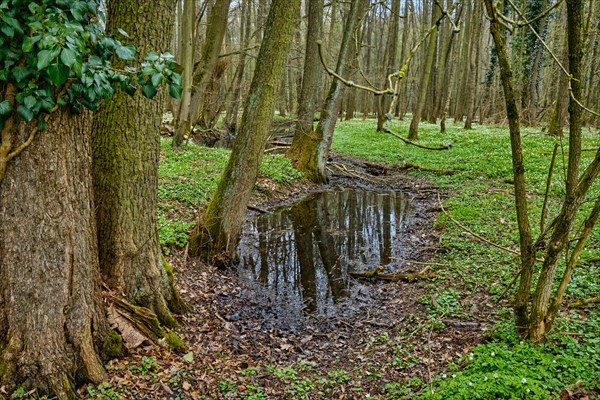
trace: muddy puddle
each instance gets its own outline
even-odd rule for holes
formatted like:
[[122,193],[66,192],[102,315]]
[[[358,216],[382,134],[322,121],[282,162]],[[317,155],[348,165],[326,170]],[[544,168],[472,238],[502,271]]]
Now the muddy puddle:
[[314,193],[293,204],[259,216],[247,222],[238,251],[239,259],[238,272],[241,278],[254,293],[268,302],[272,307],[299,317],[304,314],[330,314],[335,311],[336,305],[357,295],[356,281],[349,276],[349,272],[360,272],[382,265],[388,270],[400,269],[403,260],[409,259],[412,252],[408,231],[414,211],[406,193],[393,191],[375,191],[360,189],[344,189]]

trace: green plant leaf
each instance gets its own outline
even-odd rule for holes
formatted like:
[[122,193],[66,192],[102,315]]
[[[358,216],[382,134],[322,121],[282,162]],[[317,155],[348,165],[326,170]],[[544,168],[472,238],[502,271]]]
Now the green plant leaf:
[[136,50],[134,46],[130,44],[123,46],[117,46],[115,50],[116,54],[120,59],[125,60],[134,60],[135,58]]
[[184,357],[183,358],[186,362],[191,363],[194,361],[194,355],[191,351],[182,356]]
[[45,68],[49,66],[52,61],[52,52],[49,50],[43,50],[38,53],[37,58],[37,70],[41,70]]
[[26,37],[24,38],[22,46],[22,51],[26,53],[31,52],[35,43],[40,40],[42,36],[40,35],[35,35],[37,36]]
[[142,87],[142,94],[146,97],[151,99],[155,96],[157,92],[157,88],[153,85],[151,81],[147,81]]
[[44,118],[40,118],[38,121],[37,125],[39,132],[43,132],[46,128],[46,120]]
[[19,105],[17,109],[18,114],[24,121],[28,122],[32,120],[34,115],[33,111],[23,105]]
[[0,102],[0,116],[4,116],[10,114],[12,110],[12,107],[9,101],[7,100],[3,100],[5,101]]
[[124,30],[122,28],[118,28],[118,32],[125,37],[129,38],[130,37],[128,33]]
[[164,79],[164,78],[163,74],[159,73],[154,73],[156,74],[153,74],[151,79],[152,83],[155,87],[157,87],[161,84]]
[[77,54],[72,50],[68,48],[64,48],[62,51],[60,56],[62,63],[69,67],[72,67],[75,62],[77,58]]
[[19,67],[14,67],[12,70],[12,74],[15,79],[17,83],[19,83],[27,79],[31,73],[32,72],[29,68],[18,66]]
[[62,63],[56,62],[58,63],[53,64],[47,69],[48,75],[53,84],[58,87],[62,86],[66,82],[69,77],[70,73],[70,68]]
[[173,83],[169,85],[169,95],[173,98],[178,100],[181,99],[182,93],[182,89],[181,85],[180,85]]

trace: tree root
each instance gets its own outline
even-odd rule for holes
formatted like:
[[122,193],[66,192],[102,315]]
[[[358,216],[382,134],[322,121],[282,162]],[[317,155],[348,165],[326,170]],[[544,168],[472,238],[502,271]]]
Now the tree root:
[[354,272],[350,272],[350,276],[360,279],[367,279],[374,278],[386,281],[399,282],[399,281],[406,282],[412,282],[431,279],[435,277],[439,276],[439,274],[433,273],[425,273],[421,272],[407,273],[396,272],[388,274],[381,273],[384,269],[383,266],[379,266],[363,273]]

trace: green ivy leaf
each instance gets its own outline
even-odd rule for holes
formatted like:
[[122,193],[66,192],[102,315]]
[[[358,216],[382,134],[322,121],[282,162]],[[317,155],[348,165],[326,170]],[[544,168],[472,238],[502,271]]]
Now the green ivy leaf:
[[77,58],[76,52],[72,50],[65,47],[62,51],[60,56],[62,63],[69,67],[72,67],[75,62]]
[[18,114],[24,121],[28,122],[32,120],[34,115],[32,111],[28,108],[23,105],[19,105],[17,109]]
[[53,84],[58,87],[63,85],[69,77],[70,73],[70,68],[62,63],[56,63],[51,65],[47,70],[48,75]]
[[147,81],[142,87],[142,94],[146,97],[151,99],[155,96],[157,92],[157,88],[153,85],[151,81]]
[[12,74],[15,79],[17,83],[20,83],[28,78],[32,71],[28,68],[19,66],[18,67],[14,67],[12,70]]
[[28,109],[32,109],[35,105],[37,101],[36,101],[35,97],[31,96],[26,96],[23,101],[23,103]]
[[22,51],[26,53],[31,52],[35,43],[40,40],[42,36],[40,35],[35,35],[37,36],[26,37],[24,38],[22,46]]
[[7,100],[3,100],[5,101],[0,102],[0,116],[4,116],[10,114],[12,110],[12,107],[9,101]]
[[121,28],[118,28],[118,32],[123,36],[128,38],[130,37],[128,33]]
[[14,30],[11,26],[2,24],[2,26],[0,26],[0,31],[6,35],[7,37],[12,38],[14,37]]
[[37,70],[41,70],[45,68],[49,66],[52,61],[53,57],[52,56],[52,52],[49,50],[42,50],[38,53],[37,58]]
[[155,61],[159,59],[159,55],[155,52],[149,52],[147,56],[145,58],[146,61]]
[[123,83],[121,86],[121,89],[126,93],[131,96],[133,96],[136,92],[136,87],[130,84]]
[[120,59],[125,60],[134,60],[135,58],[136,50],[134,46],[130,44],[123,46],[117,46],[115,50],[116,54]]
[[159,73],[155,73],[157,74],[152,75],[151,81],[154,86],[157,87],[161,84],[164,79],[164,78],[163,74]]
[[177,74],[182,74],[184,70],[183,66],[173,61],[169,63],[169,68],[174,72]]
[[46,120],[44,118],[40,118],[38,121],[37,125],[38,129],[39,132],[43,132],[46,128]]
[[181,99],[182,93],[182,89],[181,85],[175,84],[176,83],[171,83],[169,86],[169,95],[173,98],[178,100]]

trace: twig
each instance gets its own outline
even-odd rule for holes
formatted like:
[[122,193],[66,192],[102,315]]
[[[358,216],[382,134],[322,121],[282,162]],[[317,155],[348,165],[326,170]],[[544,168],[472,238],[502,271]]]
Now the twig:
[[406,144],[412,145],[423,149],[429,150],[433,150],[437,151],[442,150],[448,150],[452,148],[452,144],[448,144],[443,146],[437,147],[430,147],[426,146],[416,143],[404,138],[401,136],[393,132],[389,129],[384,127],[383,129],[385,133],[387,133],[399,139],[405,143]]
[[543,205],[541,213],[540,222],[540,232],[544,232],[545,216],[547,209],[548,198],[549,194],[552,177],[556,157],[558,149],[558,143],[555,143],[552,157],[550,165],[546,182],[546,187]]
[[497,244],[475,233],[464,225],[452,217],[445,209],[442,204],[440,197],[438,193],[438,201],[442,211],[449,219],[461,228],[476,238],[492,246],[497,248],[520,256],[520,252],[514,250]]

